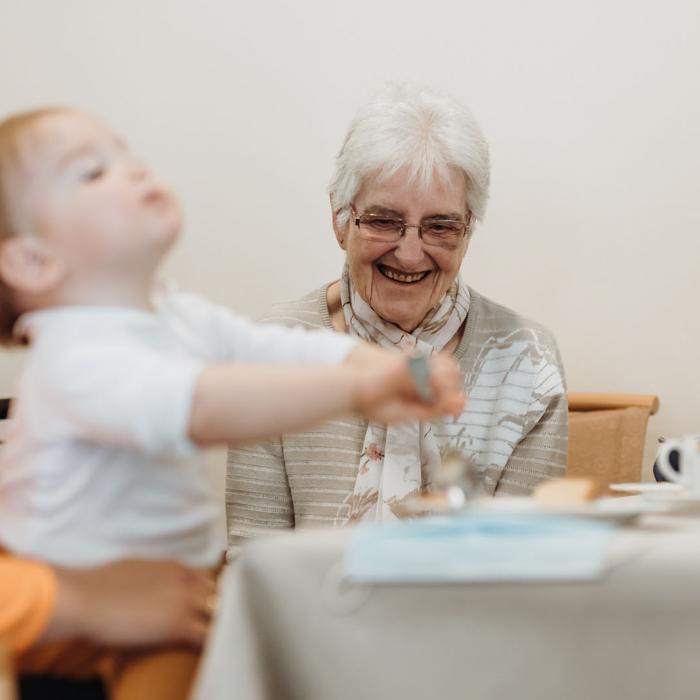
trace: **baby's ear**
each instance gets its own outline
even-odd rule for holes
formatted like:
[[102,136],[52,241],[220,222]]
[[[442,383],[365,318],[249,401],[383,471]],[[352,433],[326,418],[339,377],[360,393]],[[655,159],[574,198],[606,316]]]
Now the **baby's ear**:
[[0,276],[7,286],[21,293],[30,294],[43,294],[52,290],[64,276],[65,272],[64,265],[51,251],[41,239],[28,235],[8,238],[0,244]]

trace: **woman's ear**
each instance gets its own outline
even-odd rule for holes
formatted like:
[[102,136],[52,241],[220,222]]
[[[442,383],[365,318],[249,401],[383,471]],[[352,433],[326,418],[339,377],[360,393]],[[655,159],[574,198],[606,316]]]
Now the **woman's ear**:
[[65,266],[52,252],[41,239],[28,235],[10,237],[0,244],[0,276],[7,286],[21,293],[34,295],[39,294],[44,294],[55,288],[65,275]]
[[338,216],[342,210],[340,209],[334,211],[331,201],[332,217],[332,222],[335,235],[338,243],[342,250],[346,250],[347,242],[347,236],[349,225],[349,221],[342,228],[338,222]]

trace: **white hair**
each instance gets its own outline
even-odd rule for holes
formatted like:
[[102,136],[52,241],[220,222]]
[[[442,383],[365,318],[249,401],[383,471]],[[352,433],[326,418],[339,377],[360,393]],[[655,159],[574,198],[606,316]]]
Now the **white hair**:
[[344,227],[349,219],[351,205],[365,178],[373,173],[386,180],[402,168],[408,168],[410,181],[418,182],[423,187],[429,186],[435,177],[447,179],[450,166],[463,170],[466,183],[466,206],[477,220],[483,219],[488,198],[490,170],[488,144],[470,111],[449,95],[441,94],[428,89],[403,84],[388,86],[381,94],[361,108],[350,125],[343,145],[336,159],[335,169],[329,187],[331,202],[339,226]]

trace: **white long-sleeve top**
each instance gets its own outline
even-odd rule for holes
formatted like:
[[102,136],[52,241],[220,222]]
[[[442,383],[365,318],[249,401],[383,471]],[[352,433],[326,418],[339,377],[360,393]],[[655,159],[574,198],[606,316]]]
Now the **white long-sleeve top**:
[[206,365],[224,361],[285,364],[340,363],[357,343],[345,335],[256,324],[194,295],[169,294],[162,297],[153,313],[129,308],[76,306],[44,310],[26,315],[19,321],[30,339],[31,348],[20,379],[12,430],[0,456],[0,541],[8,550],[62,565],[92,565],[125,557],[174,558],[194,567],[213,567],[225,548],[225,533],[220,529],[219,500],[211,495],[201,453],[187,437],[192,401],[198,376]]

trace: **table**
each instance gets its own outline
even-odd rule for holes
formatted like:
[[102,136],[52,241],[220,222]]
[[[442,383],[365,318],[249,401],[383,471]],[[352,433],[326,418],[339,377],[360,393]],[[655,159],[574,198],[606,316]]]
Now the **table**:
[[340,567],[349,531],[291,534],[248,544],[223,577],[221,607],[195,690],[195,700],[302,700],[415,699],[562,700],[647,698],[676,700],[700,697],[700,519],[654,516],[638,526],[616,533],[607,572],[599,581],[585,583],[418,585],[360,585],[343,582]]

